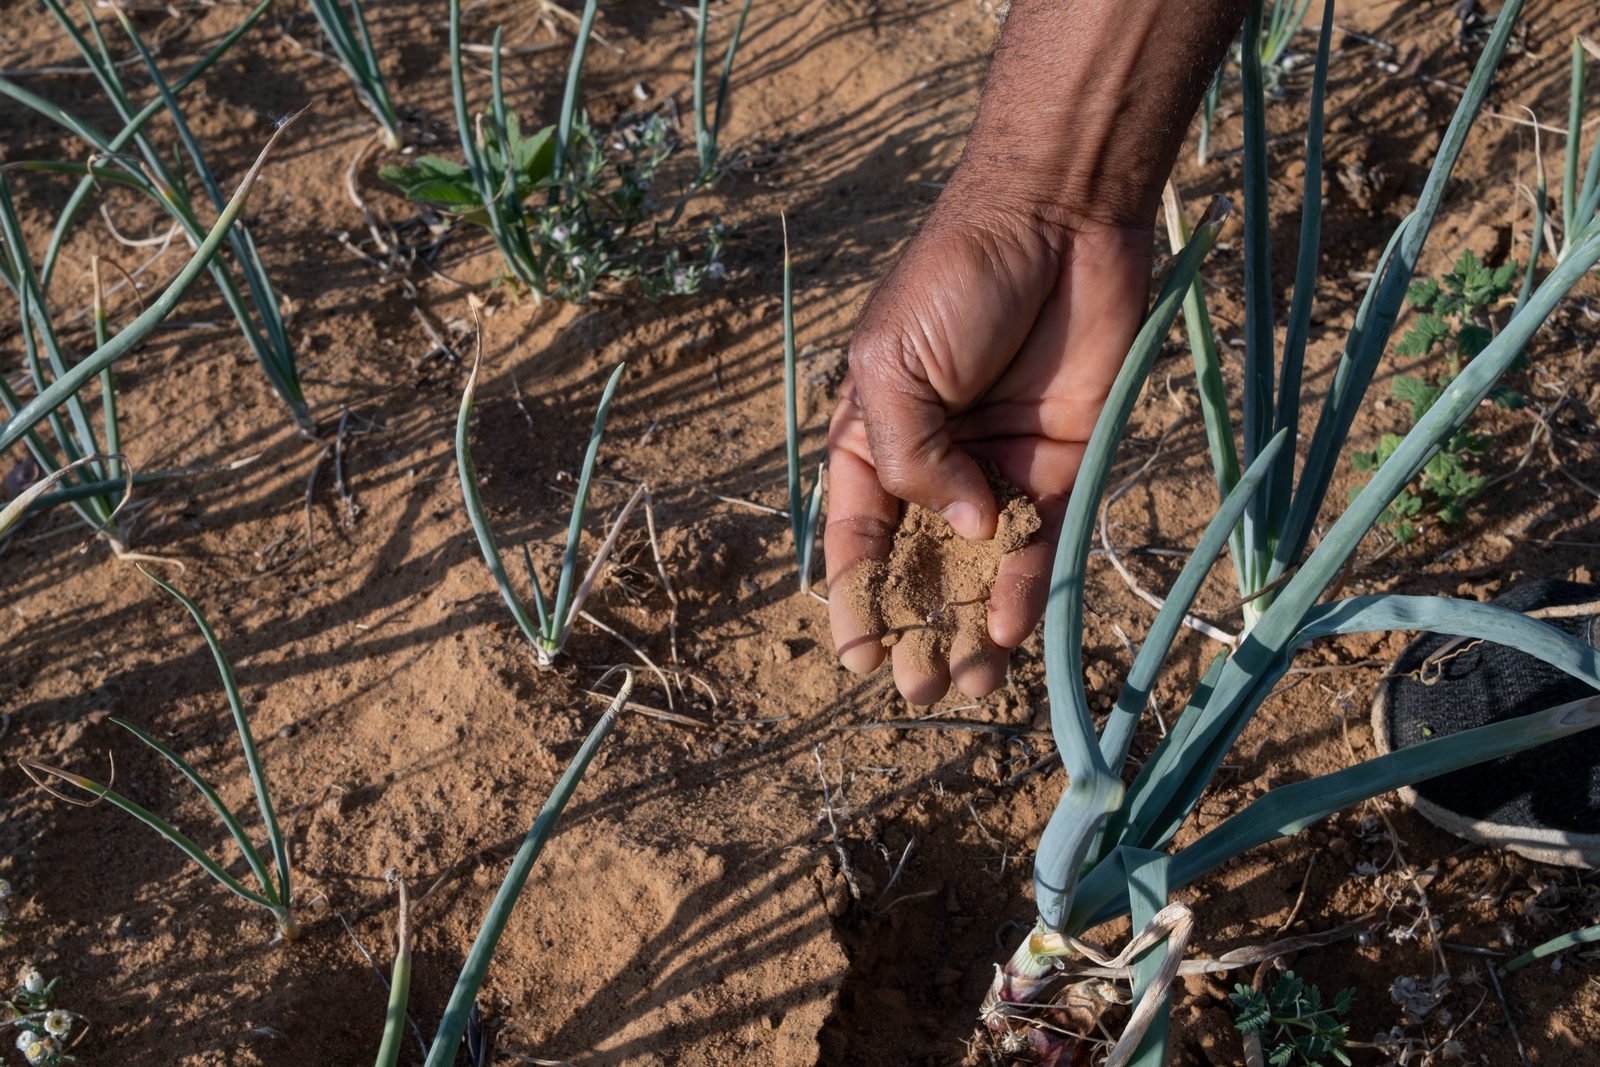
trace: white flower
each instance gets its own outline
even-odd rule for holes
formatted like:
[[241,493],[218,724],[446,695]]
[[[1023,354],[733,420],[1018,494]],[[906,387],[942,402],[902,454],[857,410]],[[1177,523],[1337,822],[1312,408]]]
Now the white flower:
[[570,235],[570,230],[565,224],[558,224],[551,229],[551,238],[558,243],[565,243],[568,239]]
[[710,277],[719,279],[725,276],[726,270],[724,264],[719,261],[711,264],[708,269],[708,273]]
[[45,981],[41,973],[36,970],[29,970],[23,977],[23,988],[27,993],[36,994],[42,992],[45,986]]
[[30,1064],[37,1065],[45,1061],[50,1050],[50,1045],[33,1033],[27,1032],[19,1036],[18,1047]]
[[570,257],[569,263],[571,267],[575,269],[583,268],[584,262],[584,257],[580,254],[575,254]]
[[58,1038],[64,1038],[69,1034],[72,1026],[71,1014],[63,1010],[57,1009],[49,1012],[44,1021],[44,1027],[49,1034]]

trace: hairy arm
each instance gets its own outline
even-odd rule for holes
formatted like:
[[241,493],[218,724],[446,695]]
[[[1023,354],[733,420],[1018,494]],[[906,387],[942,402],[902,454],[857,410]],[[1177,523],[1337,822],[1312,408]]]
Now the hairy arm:
[[[946,670],[895,657],[895,680],[908,699],[925,704],[941,697],[952,683],[971,697],[990,692],[1004,679],[1006,650],[1024,641],[1042,613],[1056,532],[1095,420],[1146,309],[1155,208],[1194,111],[1247,9],[1248,0],[1015,0],[999,39],[966,150],[924,226],[867,300],[851,341],[850,371],[830,432],[830,499],[825,541],[830,587],[863,561],[887,559],[902,500],[940,511],[965,538],[987,539],[996,531],[997,505],[977,462],[986,459],[1033,498],[1046,522],[1043,539],[1006,559],[991,598],[987,634],[958,638]],[[846,667],[870,672],[884,660],[886,650],[841,596],[831,599],[835,643]]]

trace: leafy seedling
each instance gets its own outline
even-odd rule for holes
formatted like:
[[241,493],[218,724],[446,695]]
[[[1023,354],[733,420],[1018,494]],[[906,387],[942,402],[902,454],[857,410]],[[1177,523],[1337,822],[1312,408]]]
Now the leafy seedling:
[[592,479],[612,400],[626,366],[620,363],[611,375],[602,394],[578,482],[568,527],[565,551],[553,598],[547,598],[526,544],[522,550],[533,595],[534,610],[531,614],[511,583],[484,508],[470,448],[470,423],[483,350],[480,327],[477,354],[459,410],[456,437],[458,470],[467,512],[484,559],[497,586],[522,631],[532,643],[538,665],[549,668],[564,649],[571,630],[632,509],[643,496],[643,487],[636,491],[620,513],[581,582],[577,582],[579,549]]
[[[43,489],[37,484],[6,506],[7,523],[14,523],[28,507],[91,501],[78,512],[97,532],[110,526],[116,515],[118,491],[125,497],[130,471],[123,456],[101,452],[88,409],[77,395],[97,378],[101,381],[103,421],[109,443],[119,439],[113,383],[108,375],[116,361],[127,355],[171,313],[197,279],[209,268],[244,208],[271,150],[289,126],[285,123],[269,141],[189,261],[167,287],[132,323],[111,336],[102,301],[96,299],[96,349],[78,362],[67,361],[46,311],[42,285],[21,239],[7,239],[7,259],[0,262],[0,274],[18,295],[26,350],[32,353],[28,366],[37,394],[25,404],[0,377],[0,396],[10,417],[0,427],[0,455],[19,442],[25,442],[45,475]],[[17,218],[9,206],[4,175],[0,172],[0,222],[10,228]],[[173,476],[177,471],[135,476],[134,482]],[[54,448],[38,430],[46,427],[56,439]],[[62,482],[63,489],[44,492]]]
[[[546,801],[519,848],[489,908],[452,991],[434,1039],[428,1050],[424,1067],[448,1067],[456,1063],[462,1041],[474,1013],[477,997],[505,928],[537,860],[573,794],[632,694],[633,674],[624,668],[613,668],[623,672],[623,681],[616,696],[586,737]],[[375,1067],[393,1067],[397,1063],[405,1024],[411,962],[408,935],[409,911],[402,882],[398,946],[383,1037]],[[603,685],[610,671],[597,682]]]
[[350,0],[348,17],[338,0],[310,0],[310,6],[337,63],[350,79],[359,97],[380,125],[385,146],[393,152],[405,145],[399,122],[373,44],[360,0]]
[[[1512,291],[1519,265],[1513,260],[1491,270],[1470,249],[1462,251],[1452,270],[1439,279],[1423,278],[1411,283],[1406,298],[1419,315],[1394,349],[1398,355],[1419,360],[1443,349],[1449,370],[1430,381],[1414,375],[1397,375],[1390,386],[1393,396],[1407,405],[1413,426],[1434,404],[1469,361],[1479,355],[1494,339],[1489,312]],[[1428,461],[1417,481],[1397,495],[1378,520],[1401,544],[1410,541],[1418,531],[1417,520],[1424,514],[1434,514],[1442,523],[1454,523],[1467,516],[1469,503],[1484,491],[1489,480],[1476,471],[1478,459],[1488,450],[1489,437],[1463,428],[1452,435],[1437,455]],[[1374,450],[1352,452],[1351,465],[1358,472],[1372,474],[1389,459],[1403,438],[1386,433]],[[1524,407],[1525,399],[1515,391],[1499,384],[1490,391],[1489,400],[1503,408]],[[1527,365],[1521,357],[1508,368],[1515,371]]]
[[1352,987],[1342,990],[1331,1005],[1324,1005],[1320,988],[1306,983],[1291,971],[1285,971],[1266,994],[1246,984],[1236,984],[1230,998],[1236,1009],[1236,1029],[1242,1034],[1259,1036],[1267,1062],[1275,1067],[1320,1067],[1329,1057],[1348,1067],[1352,1063],[1345,1050],[1349,1026],[1338,1019],[1349,1014],[1355,991]]
[[704,228],[699,252],[666,238],[687,202],[686,197],[664,222],[653,195],[661,169],[675,148],[671,127],[659,113],[602,136],[577,107],[578,86],[598,4],[589,0],[581,17],[558,123],[525,135],[515,114],[507,108],[501,76],[502,31],[495,32],[491,65],[491,103],[488,111],[472,116],[467,105],[462,50],[460,0],[451,0],[450,45],[453,95],[464,165],[436,156],[424,156],[413,165],[384,167],[379,175],[411,199],[454,221],[481,226],[493,237],[511,283],[534,295],[583,305],[603,282],[635,282],[648,301],[697,291],[708,279],[722,274],[723,227],[714,220]]

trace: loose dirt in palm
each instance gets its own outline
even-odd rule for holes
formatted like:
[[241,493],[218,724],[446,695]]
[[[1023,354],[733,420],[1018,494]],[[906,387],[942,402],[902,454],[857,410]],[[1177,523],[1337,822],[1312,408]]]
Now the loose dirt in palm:
[[1042,527],[1034,504],[1015,486],[998,479],[990,479],[1000,510],[995,537],[984,541],[967,541],[939,514],[916,505],[907,505],[894,535],[892,553],[887,561],[868,561],[852,570],[845,586],[834,594],[844,596],[866,634],[881,634],[884,647],[901,647],[913,666],[924,673],[952,663],[952,649],[977,649],[988,643],[987,613],[992,589],[1005,557],[1025,547]]
[[[1030,852],[1066,782],[1051,747],[1039,637],[1015,652],[1005,687],[987,699],[909,708],[884,672],[857,679],[834,662],[823,604],[796,592],[787,521],[749,505],[785,507],[779,210],[788,214],[808,400],[803,462],[820,459],[836,361],[858,303],[916,227],[958,157],[996,23],[974,0],[757,0],[746,28],[723,134],[733,169],[683,220],[729,224],[728,278],[699,295],[651,306],[625,295],[583,308],[541,306],[494,287],[496,254],[478,232],[452,232],[429,270],[377,251],[345,177],[400,247],[426,250],[436,235],[375,176],[389,162],[342,73],[314,53],[315,27],[303,6],[281,5],[184,99],[225,187],[242,175],[279,116],[312,104],[266,169],[248,220],[284,301],[323,442],[297,437],[208,280],[119,372],[128,451],[141,471],[259,458],[236,472],[139,489],[135,549],[174,560],[164,571],[206,609],[235,665],[291,842],[305,938],[273,945],[270,922],[110,806],[68,808],[31,786],[14,761],[27,755],[98,777],[115,754],[118,790],[171,819],[235,871],[245,869],[205,805],[168,765],[104,720],[123,715],[190,758],[261,837],[210,654],[182,609],[100,546],[74,553],[83,532],[64,512],[34,518],[0,549],[0,873],[17,887],[0,961],[6,983],[27,963],[64,978],[59,1002],[93,1022],[76,1051],[86,1064],[300,1067],[371,1062],[382,1023],[392,950],[395,870],[419,895],[411,1016],[430,1036],[492,893],[544,798],[604,704],[589,693],[610,665],[639,662],[617,637],[582,621],[558,669],[539,671],[492,585],[461,507],[451,437],[472,346],[463,284],[490,297],[473,449],[502,544],[528,543],[546,577],[557,564],[571,486],[605,374],[627,360],[604,448],[584,558],[639,481],[650,485],[676,613],[636,515],[588,610],[664,668],[670,689],[643,670],[635,701],[699,721],[698,728],[630,711],[583,782],[504,936],[481,1001],[501,1062],[807,1066],[990,1063],[971,1038],[984,988],[1032,915]],[[1595,880],[1462,843],[1392,804],[1352,809],[1210,873],[1179,893],[1198,913],[1194,951],[1208,955],[1372,916],[1370,933],[1289,961],[1327,993],[1355,985],[1354,1040],[1383,1035],[1494,1065],[1521,1062],[1510,1024],[1540,1067],[1588,1065],[1600,1040],[1600,970],[1580,951],[1490,984],[1485,968],[1538,941],[1600,920]],[[1539,335],[1514,382],[1530,408],[1480,413],[1494,501],[1401,547],[1370,537],[1341,590],[1492,597],[1525,577],[1593,578],[1600,462],[1600,285],[1591,277]],[[1445,3],[1342,4],[1331,63],[1322,279],[1307,365],[1309,427],[1376,257],[1414,199],[1479,47]],[[1264,791],[1374,755],[1366,715],[1371,685],[1408,637],[1349,635],[1316,644],[1262,708],[1179,840],[1190,841]],[[1106,531],[1133,578],[1158,594],[1169,586],[1216,503],[1188,353],[1177,328],[1133,419],[1112,483],[1149,471],[1111,507]],[[1534,149],[1530,128],[1486,115],[1473,130],[1420,268],[1437,275],[1467,246],[1492,263],[1527,256]],[[598,128],[640,107],[689,115],[693,23],[676,4],[604,3],[582,93]],[[417,152],[456,156],[443,5],[367,0],[373,35]],[[1563,123],[1571,35],[1598,31],[1592,0],[1533,3],[1492,93],[1497,113]],[[466,11],[465,39],[484,47],[505,24],[507,91],[526,128],[554,120],[565,78],[568,25],[516,0],[489,0]],[[1092,706],[1106,708],[1153,614],[1095,546],[1083,662]],[[49,68],[22,83],[118,129],[53,22],[35,5],[11,4],[0,24],[0,69]],[[1276,281],[1292,279],[1309,74],[1300,63],[1269,110]],[[1190,979],[1175,995],[1175,1061],[1242,1064],[1224,979]],[[182,70],[243,15],[234,4],[135,11],[167,70]],[[89,307],[91,253],[134,271],[161,246],[126,247],[86,212],[51,290],[58,321]],[[1234,218],[1206,269],[1228,384],[1237,396],[1243,326],[1240,222]],[[1226,91],[1208,167],[1185,152],[1176,180],[1187,202],[1238,192],[1240,124]],[[82,145],[8,100],[0,105],[6,159],[82,160]],[[69,176],[8,173],[37,256],[70,189]],[[1220,645],[1188,631],[1153,696],[1166,726]],[[1353,433],[1359,449],[1406,423],[1386,381],[1415,364],[1388,360]],[[110,188],[96,195],[125,238],[160,238],[168,225],[145,205]],[[1239,627],[1237,591],[1219,568],[1194,609],[1223,630]],[[1443,993],[1427,1014],[1407,1016],[1391,994],[1400,978]],[[1358,478],[1341,463],[1321,523],[1335,517]],[[21,365],[21,340],[6,309],[0,349],[7,372]],[[711,50],[720,56],[737,9],[712,5]],[[158,283],[183,260],[179,240],[140,279]],[[487,100],[487,56],[467,68],[471,98]],[[1143,760],[1162,734],[1152,714],[1133,745]],[[1559,176],[1559,137],[1544,135],[1545,163]],[[125,291],[112,311],[119,326],[139,310]],[[1126,924],[1089,935],[1117,945]],[[1394,1057],[1358,1047],[1358,1065]]]

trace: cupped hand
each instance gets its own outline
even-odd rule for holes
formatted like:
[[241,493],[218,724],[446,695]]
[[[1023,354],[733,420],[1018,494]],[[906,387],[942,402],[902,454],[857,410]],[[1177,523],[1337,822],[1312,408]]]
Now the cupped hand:
[[[863,561],[888,559],[903,500],[942,513],[961,536],[988,539],[996,533],[997,503],[976,460],[987,460],[1035,501],[1045,527],[1030,545],[1005,557],[990,597],[987,635],[958,634],[946,665],[919,663],[898,644],[890,650],[895,682],[908,701],[933,704],[953,685],[969,697],[985,696],[1004,682],[1008,651],[1024,641],[1043,613],[1060,522],[1096,419],[1146,310],[1152,255],[1151,230],[1096,221],[1054,209],[981,208],[983,188],[961,188],[953,180],[924,227],[867,300],[850,343],[850,368],[830,430],[828,511],[824,542],[829,588],[837,591]],[[846,668],[866,674],[881,665],[887,650],[840,595],[830,597],[830,613],[836,649]]]

